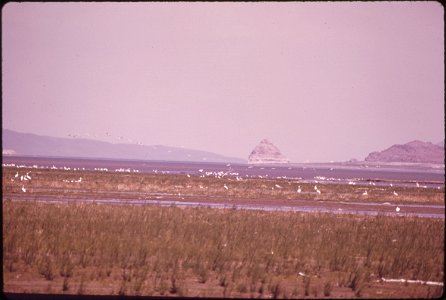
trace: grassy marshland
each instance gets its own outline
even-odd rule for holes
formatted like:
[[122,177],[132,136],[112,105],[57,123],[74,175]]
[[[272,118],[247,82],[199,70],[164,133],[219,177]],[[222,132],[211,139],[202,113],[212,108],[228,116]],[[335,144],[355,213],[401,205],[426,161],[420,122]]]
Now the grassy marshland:
[[[305,297],[439,297],[442,287],[413,284],[392,284],[375,282],[381,277],[444,281],[444,219],[399,218],[320,214],[225,210],[197,208],[184,209],[149,206],[142,207],[75,204],[59,205],[3,201],[3,266],[5,291],[93,294],[156,295],[190,296],[300,298]],[[149,177],[136,177],[131,180],[142,188]],[[118,179],[110,178],[110,185],[126,184],[124,175]],[[159,186],[169,186],[168,178],[159,177]],[[93,179],[94,174],[88,174],[85,179]]]
[[[133,198],[153,198],[153,194],[165,194],[165,197],[182,197],[186,199],[209,198],[229,200],[236,199],[262,199],[270,201],[279,200],[302,200],[349,201],[407,203],[444,204],[444,183],[439,183],[440,189],[412,187],[404,187],[378,186],[368,185],[364,186],[343,184],[328,184],[318,183],[321,194],[316,193],[313,183],[304,183],[297,180],[283,179],[244,178],[239,181],[234,177],[215,178],[214,176],[206,177],[179,175],[107,172],[91,171],[74,171],[43,169],[19,169],[6,166],[3,170],[3,193],[6,197],[15,193],[22,193],[22,185],[26,188],[26,194],[39,195],[77,196],[95,198],[119,196],[120,199]],[[17,172],[23,175],[30,171],[31,180],[23,181],[14,177]],[[296,193],[299,186],[303,192]],[[364,197],[363,192],[367,191],[368,195]],[[394,196],[393,192],[397,192],[398,196]],[[225,184],[228,188],[224,188]]]

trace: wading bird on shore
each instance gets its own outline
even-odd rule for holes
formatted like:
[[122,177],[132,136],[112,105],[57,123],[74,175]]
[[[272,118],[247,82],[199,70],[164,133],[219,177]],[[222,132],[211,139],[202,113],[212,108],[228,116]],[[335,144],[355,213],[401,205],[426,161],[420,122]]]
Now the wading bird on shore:
[[393,195],[398,196],[398,193],[394,191],[393,190]]
[[396,212],[399,212],[400,210],[400,208],[398,207],[396,207]]
[[368,195],[367,191],[364,191],[362,194],[362,195],[367,196]]
[[301,193],[301,187],[299,185],[297,191],[299,193]]

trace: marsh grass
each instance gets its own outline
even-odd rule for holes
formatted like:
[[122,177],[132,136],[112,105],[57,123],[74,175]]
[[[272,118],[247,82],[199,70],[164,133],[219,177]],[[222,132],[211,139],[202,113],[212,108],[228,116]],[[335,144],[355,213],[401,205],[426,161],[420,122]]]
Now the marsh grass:
[[324,286],[324,288],[323,292],[325,297],[330,297],[332,289],[332,285],[331,282],[326,282]]
[[[3,204],[4,272],[22,272],[26,267],[35,268],[43,280],[52,281],[63,277],[61,291],[69,293],[86,293],[85,279],[99,283],[110,282],[115,286],[116,293],[122,295],[183,295],[213,294],[226,297],[249,297],[270,296],[277,298],[296,296],[330,296],[337,284],[350,288],[356,297],[362,297],[368,283],[381,277],[444,281],[444,220],[401,217],[397,218],[280,212],[246,211],[197,208],[183,209],[172,207],[143,207],[73,204],[64,205],[7,202]],[[299,271],[307,274],[299,284],[296,280]]]
[[68,277],[64,277],[62,288],[62,291],[65,292],[69,290],[70,288],[69,281]]

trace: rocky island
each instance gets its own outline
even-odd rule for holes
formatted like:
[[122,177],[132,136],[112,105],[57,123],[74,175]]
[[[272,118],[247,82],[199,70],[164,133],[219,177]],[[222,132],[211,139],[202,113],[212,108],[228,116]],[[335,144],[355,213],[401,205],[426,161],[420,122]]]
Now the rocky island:
[[278,164],[289,163],[288,158],[283,155],[278,148],[269,141],[267,139],[263,139],[252,151],[248,158],[248,164]]

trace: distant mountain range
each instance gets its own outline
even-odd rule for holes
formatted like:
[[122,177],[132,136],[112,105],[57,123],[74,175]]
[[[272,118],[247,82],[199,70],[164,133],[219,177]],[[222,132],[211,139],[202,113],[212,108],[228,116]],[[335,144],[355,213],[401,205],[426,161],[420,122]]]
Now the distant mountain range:
[[105,142],[79,138],[61,138],[45,136],[27,133],[22,133],[6,129],[2,129],[2,149],[3,155],[15,155],[32,156],[55,157],[86,158],[126,159],[141,160],[164,161],[212,162],[237,163],[246,163],[247,161],[239,158],[229,157],[210,152],[174,147],[158,145],[116,144]]
[[[158,161],[210,162],[231,163],[247,163],[247,160],[232,157],[228,157],[215,153],[190,149],[157,145],[117,144],[81,138],[59,138],[26,133],[22,133],[2,128],[2,155],[13,155],[55,157],[112,159],[124,159]],[[445,164],[444,140],[435,144],[416,140],[402,145],[394,145],[382,151],[376,151],[369,154],[364,160],[370,162],[392,162]],[[272,162],[274,157],[274,162],[289,162],[276,147],[264,139],[253,151],[248,159],[250,163]]]
[[374,162],[393,162],[416,163],[425,163],[444,164],[445,159],[444,140],[436,144],[416,140],[405,144],[399,145],[401,144],[394,145],[380,152],[378,151],[370,153],[365,159],[365,161]]

